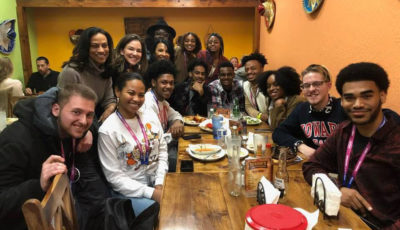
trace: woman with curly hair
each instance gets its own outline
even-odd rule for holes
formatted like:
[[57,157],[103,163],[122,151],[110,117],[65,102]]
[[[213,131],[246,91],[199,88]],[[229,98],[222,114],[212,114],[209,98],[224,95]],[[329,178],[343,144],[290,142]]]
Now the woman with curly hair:
[[4,57],[0,58],[0,91],[4,90],[10,92],[12,96],[22,96],[24,95],[22,89],[22,83],[18,80],[10,78],[13,72],[13,65],[11,61],[8,57]]
[[121,74],[125,72],[136,72],[142,75],[144,75],[147,69],[148,62],[146,56],[146,47],[143,39],[139,35],[133,34],[128,34],[121,38],[121,39],[117,45],[115,50],[114,55],[112,66],[114,71],[113,78],[113,82],[116,82],[116,78]]
[[298,104],[304,101],[304,98],[299,95],[301,91],[300,86],[301,83],[299,75],[294,68],[285,66],[275,71],[268,71],[261,73],[258,79],[258,83],[260,90],[268,99],[267,107],[268,119],[267,121],[271,129],[275,129],[280,123],[286,119],[296,106]]
[[205,85],[207,85],[211,82],[217,79],[218,79],[219,72],[219,68],[218,67],[220,63],[227,61],[229,61],[224,55],[223,57],[224,45],[223,40],[221,36],[217,33],[211,33],[208,38],[207,41],[207,49],[205,50],[200,51],[197,56],[198,59],[202,60],[207,63],[209,73],[205,81]]
[[97,95],[98,99],[96,106],[96,115],[102,123],[116,108],[116,102],[112,87],[111,68],[111,64],[113,48],[113,42],[109,33],[98,27],[89,27],[83,31],[78,42],[74,48],[72,57],[68,61],[63,64],[63,69],[59,76],[58,85],[60,87],[70,83],[82,83],[94,90]]
[[188,72],[187,70],[190,62],[191,63],[195,58],[196,60],[197,53],[201,50],[202,46],[201,42],[199,38],[195,33],[189,32],[185,34],[184,34],[181,40],[181,41],[175,49],[175,64],[177,71],[177,75],[175,80],[175,84],[178,84],[184,82],[188,77]]

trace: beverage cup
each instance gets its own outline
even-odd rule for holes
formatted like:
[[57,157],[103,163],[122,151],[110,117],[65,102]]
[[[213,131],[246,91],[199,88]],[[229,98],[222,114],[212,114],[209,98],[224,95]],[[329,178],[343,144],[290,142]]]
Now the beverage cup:
[[225,137],[227,148],[227,154],[228,158],[232,157],[234,146],[239,146],[239,155],[240,157],[240,152],[241,140],[239,136],[232,136],[230,135]]
[[230,196],[231,195],[236,197],[240,195],[241,191],[241,178],[240,157],[240,146],[238,146],[234,145],[232,155],[229,161],[229,170],[228,177],[229,181],[228,182]]
[[213,115],[212,117],[213,133],[213,138],[217,140],[219,139],[218,132],[219,129],[224,128],[222,127],[223,117],[218,115]]

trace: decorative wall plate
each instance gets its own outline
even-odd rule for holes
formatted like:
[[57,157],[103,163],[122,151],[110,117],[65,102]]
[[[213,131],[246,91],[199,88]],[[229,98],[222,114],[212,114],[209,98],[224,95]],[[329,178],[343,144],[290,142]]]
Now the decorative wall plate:
[[322,4],[323,0],[303,0],[303,7],[306,12],[307,13],[309,14],[313,12],[318,9],[318,7]]
[[265,20],[265,21],[267,29],[269,29],[272,25],[273,24],[276,12],[276,8],[274,0],[260,0],[260,5],[258,5],[258,11],[262,17],[263,15]]
[[16,34],[15,29],[15,19],[10,19],[12,20],[7,20],[3,21],[0,25],[0,52],[5,54],[9,54],[13,50],[15,43]]

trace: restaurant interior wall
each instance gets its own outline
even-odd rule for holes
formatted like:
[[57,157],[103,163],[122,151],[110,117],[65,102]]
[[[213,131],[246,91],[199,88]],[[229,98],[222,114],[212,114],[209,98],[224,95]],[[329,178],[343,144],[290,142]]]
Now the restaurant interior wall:
[[[318,11],[310,15],[306,14],[300,1],[295,4],[291,1],[276,1],[276,18],[272,29],[267,31],[263,17],[260,26],[260,50],[267,56],[269,63],[267,69],[275,69],[285,65],[294,66],[300,73],[308,64],[316,63],[325,65],[330,71],[334,79],[341,69],[351,63],[366,61],[378,63],[387,71],[391,82],[384,107],[391,108],[400,114],[400,25],[400,0],[375,1],[371,0],[336,0],[332,1],[326,0]],[[331,95],[339,96],[336,89],[332,86]]]
[[[12,62],[14,66],[14,71],[12,77],[13,78],[21,80],[23,82],[24,77],[23,76],[22,65],[21,52],[19,39],[18,34],[18,27],[17,22],[16,20],[15,27],[15,31],[17,32],[17,36],[15,40],[15,45],[13,50],[10,54],[6,55],[7,54],[0,53],[0,57],[9,57]],[[0,1],[0,23],[4,21],[4,20],[13,19],[17,19],[16,4],[15,0],[9,1],[11,0],[6,0],[8,1]]]
[[228,58],[232,56],[236,56],[240,57],[252,51],[253,47],[254,21],[254,8],[185,8],[183,9],[175,8],[69,8],[37,8],[32,9],[33,13],[38,51],[38,54],[49,58],[52,68],[59,71],[63,62],[67,60],[72,55],[73,44],[69,41],[68,32],[73,29],[85,28],[91,26],[96,26],[101,27],[110,33],[113,38],[115,47],[119,40],[125,34],[124,25],[124,17],[164,17],[168,24],[175,28],[178,36],[189,31],[197,33],[203,42],[205,35],[209,32],[218,32],[223,36],[225,47],[224,55]]

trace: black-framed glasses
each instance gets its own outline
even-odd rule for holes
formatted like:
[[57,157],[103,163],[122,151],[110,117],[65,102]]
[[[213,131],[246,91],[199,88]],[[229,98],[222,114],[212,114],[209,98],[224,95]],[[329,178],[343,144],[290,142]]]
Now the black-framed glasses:
[[313,81],[315,82],[308,83],[304,83],[300,85],[301,89],[309,89],[312,85],[314,88],[318,88],[327,81]]

